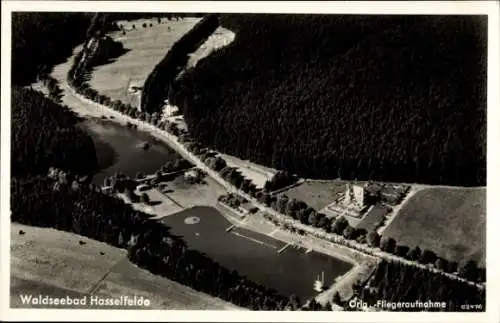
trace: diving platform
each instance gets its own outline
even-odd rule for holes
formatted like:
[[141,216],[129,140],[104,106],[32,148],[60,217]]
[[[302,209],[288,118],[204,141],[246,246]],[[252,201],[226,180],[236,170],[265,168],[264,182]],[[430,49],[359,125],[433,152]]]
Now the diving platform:
[[279,254],[280,254],[284,251],[289,247],[293,244],[292,243],[288,243],[276,252]]
[[235,228],[236,226],[237,225],[233,224],[224,230],[227,232],[229,232]]

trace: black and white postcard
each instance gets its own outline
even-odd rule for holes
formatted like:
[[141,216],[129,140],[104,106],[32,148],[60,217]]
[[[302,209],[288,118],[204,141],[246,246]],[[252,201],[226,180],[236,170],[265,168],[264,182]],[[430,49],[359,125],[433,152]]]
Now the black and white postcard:
[[496,322],[499,318],[498,240],[500,140],[498,2],[288,2],[2,1],[1,286],[1,318],[11,320],[75,320],[256,321]]

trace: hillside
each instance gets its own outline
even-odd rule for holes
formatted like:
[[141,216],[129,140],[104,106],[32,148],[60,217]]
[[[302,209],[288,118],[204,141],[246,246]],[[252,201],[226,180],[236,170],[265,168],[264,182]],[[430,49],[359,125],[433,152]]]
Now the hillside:
[[[94,295],[98,295],[102,297],[143,296],[151,301],[151,305],[147,309],[209,310],[240,309],[235,306],[221,300],[199,292],[170,280],[150,273],[132,264],[127,258],[126,250],[120,249],[110,245],[67,232],[12,223],[11,228],[11,307],[31,307],[23,303],[18,295],[25,294],[37,295],[41,294],[56,297],[64,297],[68,295],[79,297]],[[137,306],[138,310],[144,307]],[[52,251],[47,254],[46,250]]]
[[11,170],[13,177],[43,174],[47,174],[49,167],[56,167],[72,171],[82,175],[90,175],[98,168],[95,147],[91,137],[83,130],[76,126],[78,119],[76,115],[66,107],[59,104],[45,97],[42,93],[26,88],[13,87],[11,93],[12,113],[11,162],[12,160]]
[[485,251],[486,241],[486,192],[485,188],[461,189],[429,188],[417,192],[404,206],[395,218],[383,232],[383,236],[394,238],[399,244],[413,248],[417,246],[423,249],[433,250],[439,256],[449,260],[458,262],[460,265],[469,260],[473,260],[484,267],[486,263],[486,255]]
[[223,152],[276,168],[286,169],[305,177],[382,180],[455,185],[485,185],[486,161],[486,19],[470,16],[391,16],[281,15],[222,15],[221,25],[236,32],[234,42],[201,61],[175,84],[169,99],[182,108],[190,131],[198,140]]

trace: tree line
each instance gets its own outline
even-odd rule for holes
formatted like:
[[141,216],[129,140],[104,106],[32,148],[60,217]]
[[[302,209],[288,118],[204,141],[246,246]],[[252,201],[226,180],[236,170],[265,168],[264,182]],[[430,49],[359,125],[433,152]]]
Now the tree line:
[[[368,231],[363,228],[357,228],[350,225],[348,221],[344,216],[332,217],[327,217],[324,213],[318,212],[304,202],[295,198],[290,198],[285,194],[273,196],[259,191],[255,196],[260,202],[272,208],[276,211],[302,223],[309,226],[321,229],[328,233],[332,233],[347,239],[361,244],[365,244],[373,248],[379,248],[383,251],[403,258],[409,260],[426,265],[432,265],[436,268],[448,273],[457,273],[459,276],[472,282],[485,282],[486,278],[486,269],[478,266],[476,262],[472,260],[465,260],[460,264],[454,261],[450,261],[439,256],[431,250],[427,249],[422,250],[417,246],[411,249],[407,246],[398,244],[395,239],[388,237],[382,237],[377,231],[379,224],[375,225],[372,230]],[[279,225],[280,223],[270,215],[268,219]]]
[[231,44],[215,52],[185,73],[169,89],[169,101],[181,108],[192,135],[203,144],[228,154],[310,178],[333,178],[473,186],[486,184],[486,18],[478,16],[390,16],[221,14],[221,25],[236,32],[237,36]]
[[371,238],[376,240],[369,240],[369,245],[378,247],[383,251],[396,255],[400,257],[426,265],[433,264],[435,268],[450,273],[457,273],[458,276],[472,282],[486,282],[486,268],[478,266],[477,262],[471,259],[463,260],[460,264],[455,261],[451,261],[438,256],[433,251],[426,249],[423,250],[418,246],[411,248],[405,245],[398,244],[395,239],[388,237],[373,236]]
[[94,36],[101,36],[110,31],[118,30],[117,21],[126,20],[164,17],[171,19],[188,15],[193,16],[202,14],[166,13],[135,13],[129,12],[125,13],[83,12],[12,12],[12,69],[11,76],[12,84],[25,86],[36,81],[38,76],[47,75],[51,72],[53,66],[64,61],[67,57],[71,56],[73,48]]
[[159,62],[148,76],[144,84],[141,100],[141,109],[151,113],[161,111],[164,100],[168,98],[168,91],[177,76],[187,63],[189,58],[188,54],[195,51],[201,43],[207,39],[215,30],[219,24],[217,14],[209,14],[203,18],[190,30],[179,39],[169,50],[163,59]]
[[73,12],[12,12],[12,69],[11,76],[12,84],[25,86],[35,81],[40,74],[49,74],[53,66],[64,61],[64,59],[70,56],[74,47],[85,40],[87,27],[88,27],[93,14],[91,13]]
[[121,21],[129,21],[143,19],[152,19],[156,18],[157,23],[161,23],[163,18],[168,20],[177,19],[189,16],[192,17],[200,17],[204,15],[203,13],[179,13],[157,12],[148,13],[146,12],[96,12],[92,17],[92,19],[86,33],[88,39],[95,37],[99,37],[113,31],[118,31],[122,29],[118,23]]
[[[441,275],[436,275],[424,269],[395,262],[390,262],[383,260],[378,265],[372,277],[366,286],[356,286],[355,295],[370,304],[375,304],[380,300],[385,300],[388,302],[414,302],[419,300],[422,302],[430,301],[435,302],[446,302],[446,308],[428,308],[427,311],[442,311],[455,312],[464,311],[461,305],[482,305],[482,309],[477,309],[477,311],[484,311],[485,307],[486,295],[484,290],[479,290],[462,282],[457,281]],[[414,311],[422,311],[423,309],[415,307]],[[410,311],[413,309],[405,309],[405,311]]]

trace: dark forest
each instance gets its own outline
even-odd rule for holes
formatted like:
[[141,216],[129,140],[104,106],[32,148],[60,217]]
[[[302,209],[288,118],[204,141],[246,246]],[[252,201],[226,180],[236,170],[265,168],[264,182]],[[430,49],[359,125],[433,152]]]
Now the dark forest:
[[12,113],[11,130],[11,168],[12,176],[27,176],[41,174],[46,174],[50,166],[69,170],[84,175],[90,175],[97,170],[98,166],[94,143],[88,134],[82,129],[77,126],[78,118],[71,110],[45,97],[42,93],[29,89],[13,87],[11,94]]
[[234,42],[200,61],[195,68],[185,73],[170,91],[170,99],[182,109],[191,134],[203,143],[223,152],[307,177],[320,178],[334,178],[474,186],[486,184],[486,18],[479,16],[372,16],[302,15],[233,15],[221,15],[221,24],[237,33]]
[[62,62],[71,55],[73,48],[85,40],[87,30],[93,14],[91,13],[64,13],[56,12],[52,13],[40,12],[13,12],[12,17],[12,84],[27,85],[37,80],[37,76],[49,74],[53,66]]
[[[449,311],[463,311],[462,305],[468,304],[481,305],[483,311],[485,308],[485,291],[477,289],[464,283],[450,279],[444,276],[433,274],[427,270],[412,266],[407,266],[401,263],[382,261],[378,266],[368,286],[363,287],[359,286],[357,292],[358,296],[369,304],[376,304],[378,300],[384,300],[388,302],[415,302],[415,300],[425,301],[442,302],[446,303],[446,309],[426,309],[430,311],[442,310]],[[423,309],[413,309],[413,311],[420,311]],[[412,309],[404,309],[407,311]]]

